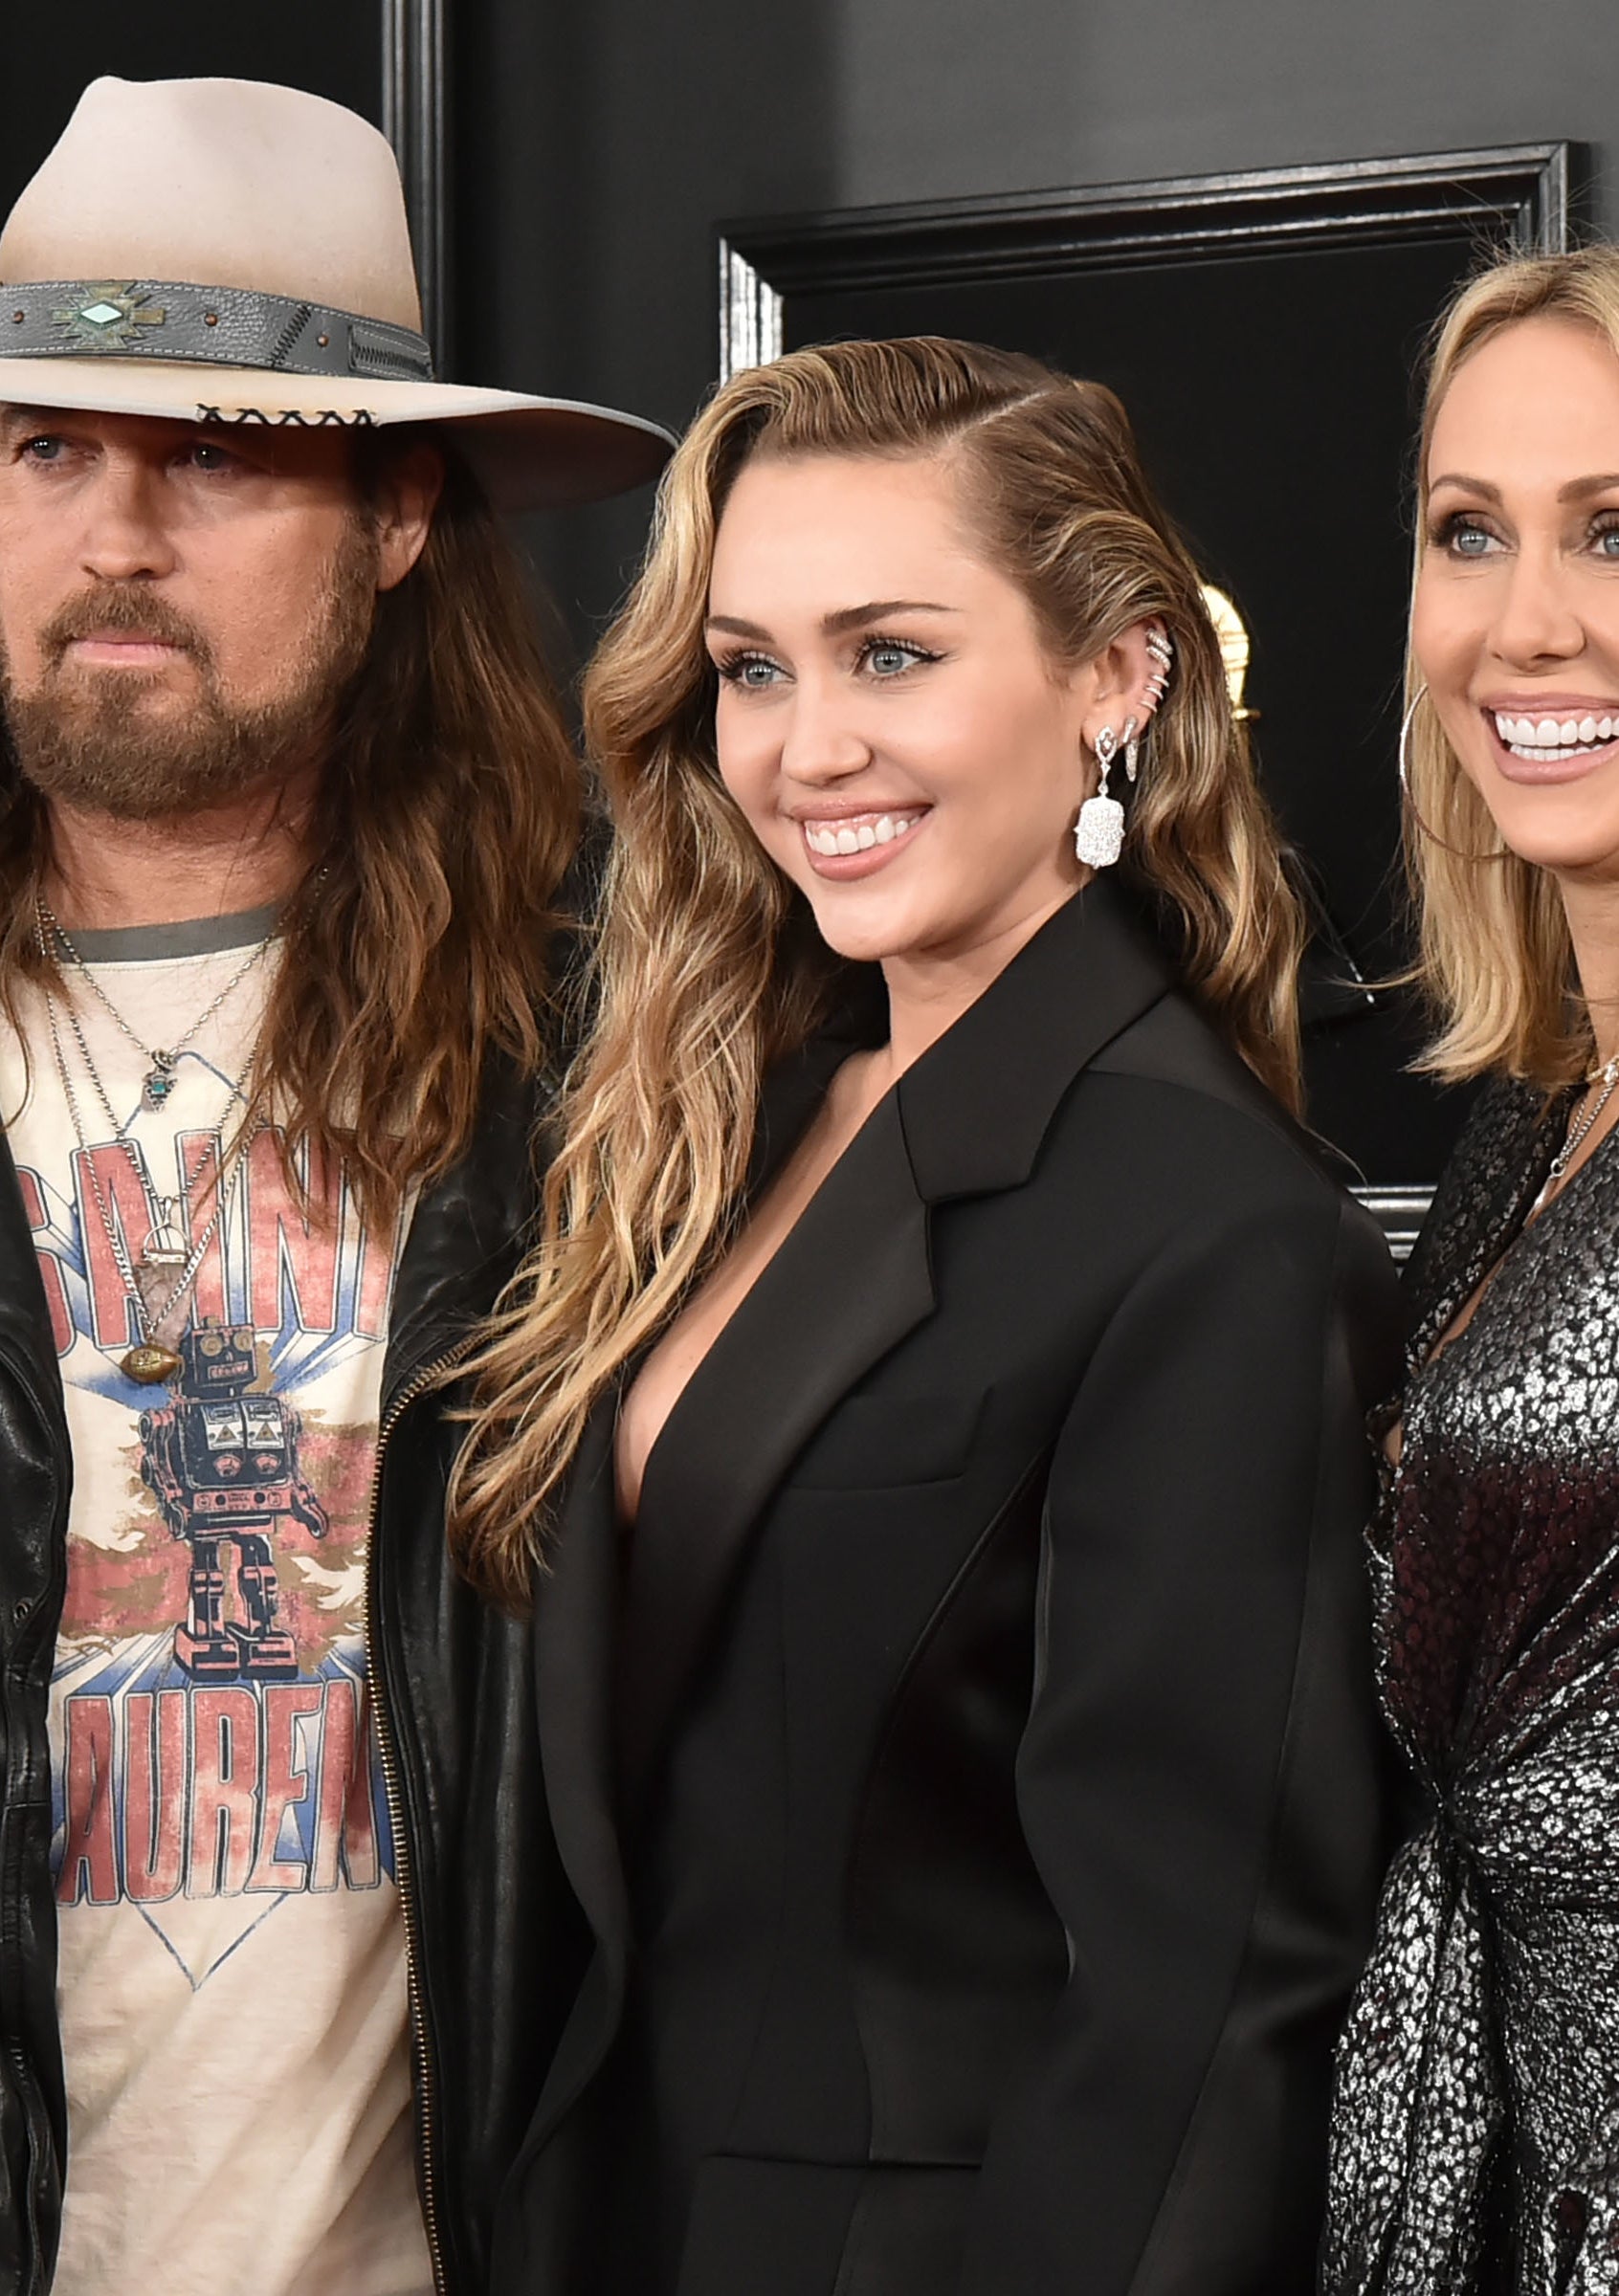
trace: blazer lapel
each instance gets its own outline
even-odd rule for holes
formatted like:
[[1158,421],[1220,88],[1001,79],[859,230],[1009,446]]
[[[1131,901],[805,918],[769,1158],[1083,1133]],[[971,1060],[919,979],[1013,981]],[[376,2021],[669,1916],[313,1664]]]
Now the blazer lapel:
[[[768,1497],[804,1444],[847,1390],[933,1310],[925,1208],[917,1192],[897,1103],[892,1094],[875,1111],[715,1342],[676,1406],[649,1462],[638,1528],[632,1538],[620,1698],[623,1805],[629,1825],[638,1817],[674,1713],[706,1645],[709,1628]],[[678,1495],[660,1503],[676,1472]]]
[[588,1424],[548,1548],[548,1568],[537,1579],[533,1619],[537,1704],[543,1773],[551,1824],[564,1867],[598,1943],[594,1963],[547,2074],[524,2156],[542,2142],[598,2065],[616,2026],[628,1950],[628,1906],[615,1821],[612,1699],[615,1680],[620,1573],[613,1500],[612,1446],[616,1393],[601,1401]]
[[1097,877],[1055,913],[965,1013],[900,1079],[898,1092],[920,1194],[930,1203],[1018,1185],[1029,1177],[1056,1108],[1082,1071],[1121,1032],[1177,985],[1162,942],[1141,921],[1125,888]]
[[546,1786],[558,1848],[578,1898],[598,1936],[610,1937],[623,1927],[623,1880],[612,1825],[613,1739],[612,1687],[619,1607],[618,1538],[613,1512],[612,1441],[617,1395],[610,1394],[593,1410],[568,1480],[560,1514],[547,1542],[547,1568],[537,1578],[533,1620],[538,1713]]

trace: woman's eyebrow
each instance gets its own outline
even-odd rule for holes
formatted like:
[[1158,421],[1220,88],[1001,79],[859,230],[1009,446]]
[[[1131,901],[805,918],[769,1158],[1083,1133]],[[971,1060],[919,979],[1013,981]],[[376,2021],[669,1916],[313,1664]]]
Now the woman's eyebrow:
[[961,610],[940,603],[915,600],[893,599],[870,602],[824,615],[821,627],[826,635],[837,635],[871,622],[886,620],[898,614],[917,612],[952,613]]
[[1475,494],[1498,505],[1502,498],[1500,490],[1489,482],[1461,474],[1442,474],[1430,480],[1430,493],[1448,487]]
[[[869,602],[824,614],[820,625],[823,635],[835,636],[874,622],[879,622],[899,614],[920,612],[955,614],[961,609],[937,602],[894,599]],[[765,628],[736,617],[710,613],[704,626],[709,629],[763,641],[771,635]]]
[[[1594,474],[1568,480],[1558,490],[1557,500],[1564,505],[1619,487],[1619,472]],[[1430,480],[1430,493],[1448,487],[1474,494],[1485,499],[1498,504],[1502,498],[1500,490],[1489,482],[1461,474],[1443,474]]]

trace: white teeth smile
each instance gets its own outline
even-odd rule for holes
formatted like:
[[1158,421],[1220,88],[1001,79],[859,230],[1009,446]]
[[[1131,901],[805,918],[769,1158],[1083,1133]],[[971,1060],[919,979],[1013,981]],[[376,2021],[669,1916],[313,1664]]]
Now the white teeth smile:
[[1619,715],[1530,718],[1498,712],[1492,713],[1500,741],[1516,755],[1533,762],[1560,761],[1588,753],[1592,749],[1604,746],[1619,735]]
[[806,822],[802,824],[805,839],[812,851],[829,857],[851,854],[888,844],[910,828],[921,817],[920,812],[885,814],[864,820],[857,825],[848,822],[837,824]]

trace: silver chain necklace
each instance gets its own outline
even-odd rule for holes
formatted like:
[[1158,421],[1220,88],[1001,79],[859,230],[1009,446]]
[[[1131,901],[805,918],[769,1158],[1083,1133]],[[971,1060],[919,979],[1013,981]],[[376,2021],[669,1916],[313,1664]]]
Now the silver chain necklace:
[[[48,962],[64,954],[121,1030],[148,1064],[142,1090],[142,1107],[149,1113],[159,1112],[175,1087],[178,1056],[254,968],[265,958],[275,937],[269,936],[254,947],[243,963],[170,1048],[146,1047],[116,1006],[41,895],[35,895],[35,920],[40,951]],[[69,1005],[70,1022],[89,1070],[100,1089],[78,1022]],[[107,1115],[121,1139],[129,1127],[117,1125],[109,1106]]]
[[1537,1199],[1537,1209],[1561,1182],[1578,1150],[1595,1126],[1619,1085],[1619,1054],[1586,1078],[1586,1085],[1599,1084],[1601,1088],[1591,1105],[1570,1124],[1562,1146],[1550,1164],[1545,1181]]
[[[203,1228],[188,1247],[178,1221],[200,1177],[210,1152],[206,1142],[193,1168],[183,1176],[181,1197],[165,1199],[153,1189],[126,1127],[119,1127],[72,1004],[67,1007],[70,1026],[98,1096],[147,1205],[151,1223],[138,1260],[132,1261],[122,1232],[114,1218],[95,1162],[61,1038],[55,998],[47,982],[44,993],[53,1053],[101,1228],[136,1321],[138,1339],[120,1358],[121,1369],[142,1385],[169,1381],[182,1367],[182,1357],[163,1339],[164,1328],[191,1290],[211,1241],[226,1217],[253,1138],[264,1127],[263,1120],[240,1135],[215,1176],[213,1208]],[[241,1102],[257,1047],[231,1089],[231,1103]]]

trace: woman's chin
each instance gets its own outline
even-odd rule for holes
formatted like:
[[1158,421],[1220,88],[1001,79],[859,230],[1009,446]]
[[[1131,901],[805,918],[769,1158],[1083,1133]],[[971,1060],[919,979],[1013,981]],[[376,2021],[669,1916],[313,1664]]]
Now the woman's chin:
[[1519,859],[1559,878],[1619,882],[1619,819],[1586,825],[1499,822],[1497,826],[1506,844]]
[[817,917],[822,939],[836,956],[850,962],[879,964],[903,956],[910,944],[906,937],[860,927],[847,920],[832,920]]
[[875,897],[856,885],[843,890],[817,883],[805,888],[818,931],[829,947],[841,958],[857,962],[879,962],[904,954],[923,939],[913,917],[899,915],[897,905]]

